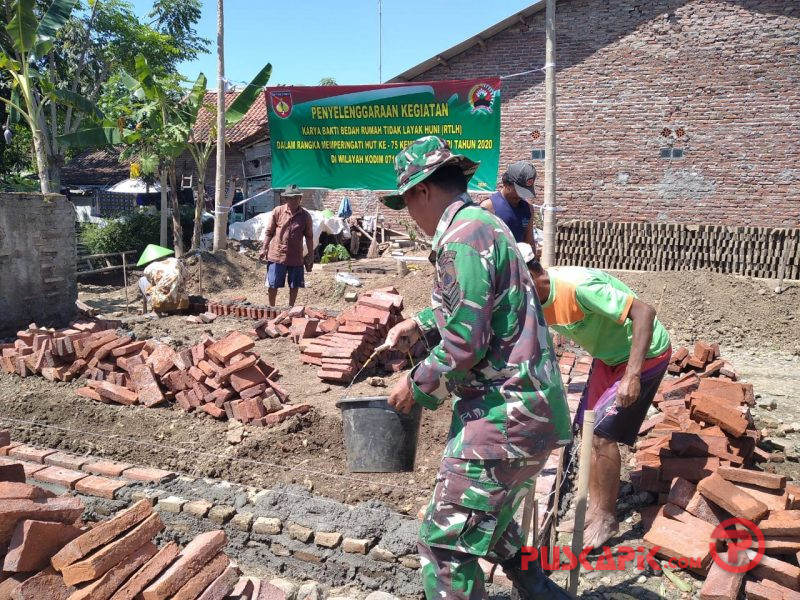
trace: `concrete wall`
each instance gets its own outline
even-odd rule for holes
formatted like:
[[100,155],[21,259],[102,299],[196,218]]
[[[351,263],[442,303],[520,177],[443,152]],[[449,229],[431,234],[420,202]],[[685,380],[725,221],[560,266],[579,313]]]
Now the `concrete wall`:
[[41,194],[25,193],[0,193],[0,336],[8,336],[32,322],[42,325],[63,325],[73,317],[77,296],[76,261],[75,207],[61,195],[49,195],[45,198]]

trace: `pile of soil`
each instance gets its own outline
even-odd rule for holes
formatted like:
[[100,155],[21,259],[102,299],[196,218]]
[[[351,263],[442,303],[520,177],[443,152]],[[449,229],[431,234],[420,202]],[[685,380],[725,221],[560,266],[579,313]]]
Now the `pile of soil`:
[[780,350],[800,355],[800,286],[791,283],[782,293],[775,293],[775,282],[703,271],[685,272],[618,272],[614,273],[644,300],[656,307],[659,318],[672,333],[673,340],[679,343],[690,343],[700,338],[736,348],[747,347]]

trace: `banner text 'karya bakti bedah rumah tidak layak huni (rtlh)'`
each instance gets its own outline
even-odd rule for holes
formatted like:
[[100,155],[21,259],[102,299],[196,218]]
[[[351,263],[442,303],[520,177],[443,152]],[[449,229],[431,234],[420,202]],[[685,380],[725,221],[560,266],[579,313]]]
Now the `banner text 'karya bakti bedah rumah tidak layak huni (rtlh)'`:
[[482,164],[470,182],[470,190],[492,192],[496,187],[499,161],[500,131],[500,78],[377,85],[286,87],[267,88],[265,92],[272,152],[272,186],[279,189],[295,183],[303,188],[388,190],[397,189],[392,164],[395,155],[415,139],[427,135],[436,135],[446,139],[455,153],[464,153]]

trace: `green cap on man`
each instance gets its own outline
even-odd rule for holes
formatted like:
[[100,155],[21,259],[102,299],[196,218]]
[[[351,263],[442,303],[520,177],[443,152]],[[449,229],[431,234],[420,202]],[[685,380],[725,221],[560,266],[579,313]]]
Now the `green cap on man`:
[[400,210],[406,207],[402,196],[404,192],[423,181],[438,169],[444,166],[454,164],[461,168],[468,181],[478,168],[479,162],[474,161],[463,155],[454,154],[445,140],[436,136],[425,136],[413,142],[396,156],[394,160],[397,183],[397,193],[381,197],[381,201],[390,209]]

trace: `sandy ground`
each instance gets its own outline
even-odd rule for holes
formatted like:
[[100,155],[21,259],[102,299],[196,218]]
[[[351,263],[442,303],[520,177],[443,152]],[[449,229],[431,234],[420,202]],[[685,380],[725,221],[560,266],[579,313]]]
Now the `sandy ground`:
[[[449,425],[449,407],[424,414],[414,473],[356,475],[347,473],[339,410],[334,403],[342,397],[386,394],[386,388],[371,386],[362,375],[351,390],[319,381],[313,367],[299,363],[297,347],[285,339],[259,341],[255,349],[281,370],[281,382],[294,402],[309,402],[316,409],[307,416],[276,429],[249,428],[242,444],[232,445],[226,441],[227,423],[169,408],[152,409],[106,406],[73,396],[71,384],[53,384],[38,378],[0,377],[0,399],[3,415],[27,421],[33,418],[46,423],[88,432],[84,435],[30,427],[23,436],[35,443],[175,469],[189,474],[223,478],[254,485],[268,485],[275,481],[302,483],[319,493],[348,503],[377,497],[403,512],[415,511],[431,487]],[[767,407],[755,410],[776,435],[783,426],[800,420],[799,408],[791,401],[800,379],[800,289],[795,285],[776,295],[773,283],[704,272],[657,273],[616,273],[654,307],[678,344],[700,338],[723,343],[723,351],[745,377],[753,380]],[[112,316],[124,317],[137,337],[158,337],[179,348],[194,344],[205,331],[217,337],[232,329],[246,329],[249,322],[223,317],[208,325],[189,324],[180,315],[163,318],[125,317],[125,296],[120,285],[82,284],[79,298]],[[245,296],[255,304],[264,303],[263,266],[254,260],[254,252],[228,251],[224,256],[203,255],[202,289],[206,297],[217,299]],[[396,277],[388,260],[390,273],[357,273],[367,287],[395,285],[405,298],[407,315],[428,304],[432,267],[424,265],[403,278]],[[316,265],[300,295],[300,303],[336,310],[345,307],[344,288],[334,280],[335,270]],[[200,267],[196,258],[191,265],[190,292],[200,292]],[[791,431],[786,433],[787,455],[796,454]],[[135,276],[130,279],[129,299],[135,300]],[[789,461],[783,465],[792,473],[798,463]],[[256,460],[260,463],[237,462],[237,458]],[[770,402],[781,410],[769,409]]]

